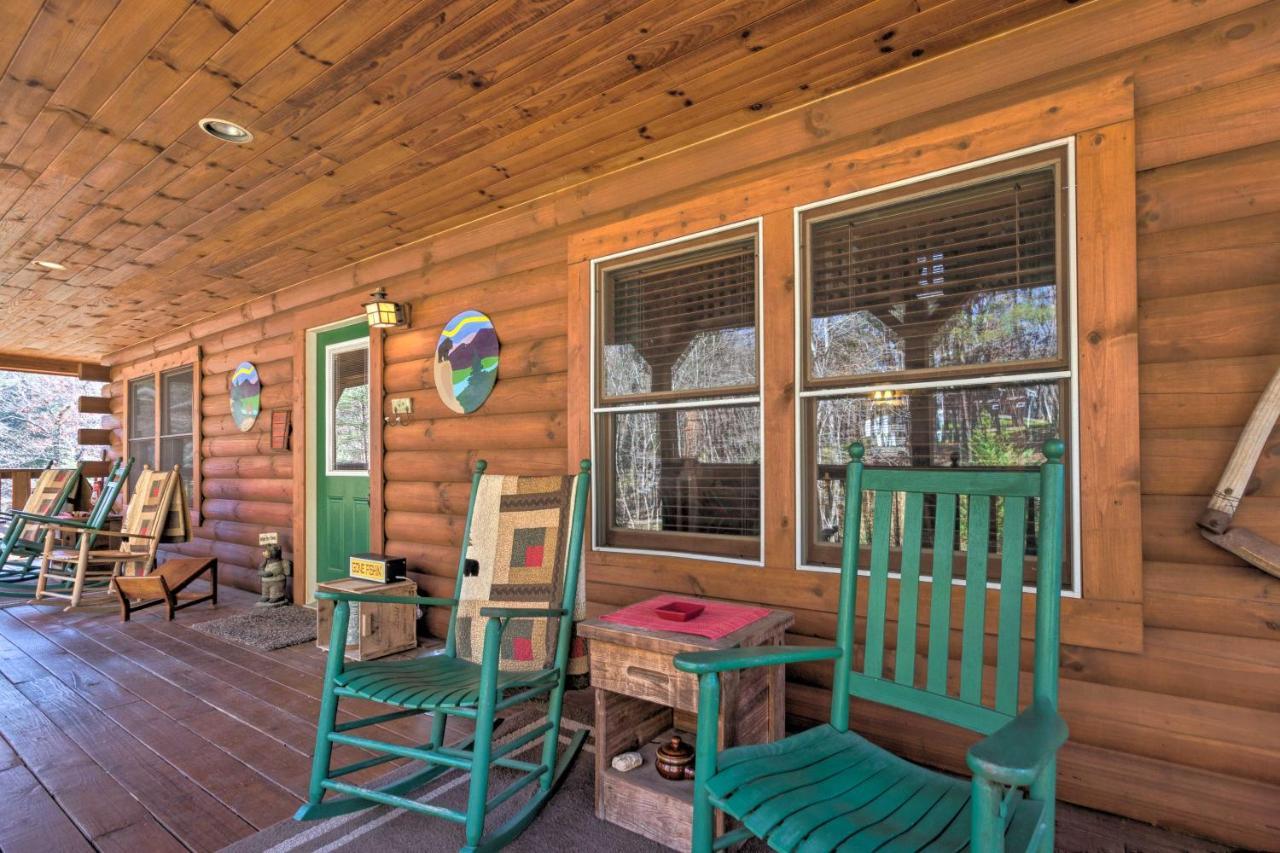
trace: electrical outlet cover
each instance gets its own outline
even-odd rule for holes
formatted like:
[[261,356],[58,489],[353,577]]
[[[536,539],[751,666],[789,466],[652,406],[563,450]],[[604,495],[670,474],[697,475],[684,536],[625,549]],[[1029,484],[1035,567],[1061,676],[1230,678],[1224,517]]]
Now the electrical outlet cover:
[[412,414],[412,398],[393,398],[391,402],[392,404],[392,412],[395,414]]

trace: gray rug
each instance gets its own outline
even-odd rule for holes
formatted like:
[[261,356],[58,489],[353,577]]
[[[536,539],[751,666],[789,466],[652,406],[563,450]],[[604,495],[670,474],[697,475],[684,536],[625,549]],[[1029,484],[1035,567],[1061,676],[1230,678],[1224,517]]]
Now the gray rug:
[[267,651],[283,648],[315,640],[316,636],[316,613],[306,607],[290,606],[260,609],[216,620],[193,624],[191,628],[214,637],[247,646],[258,650]]

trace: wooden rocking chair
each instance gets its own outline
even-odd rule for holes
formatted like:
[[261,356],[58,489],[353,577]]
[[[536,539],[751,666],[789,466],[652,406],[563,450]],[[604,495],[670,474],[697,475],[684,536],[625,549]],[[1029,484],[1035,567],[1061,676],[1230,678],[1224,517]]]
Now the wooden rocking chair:
[[[50,598],[70,601],[67,610],[83,605],[87,592],[92,604],[112,594],[113,578],[126,572],[141,575],[148,574],[155,566],[159,544],[163,538],[182,540],[187,539],[189,522],[180,474],[176,466],[171,471],[158,472],[145,467],[137,481],[120,531],[100,530],[89,531],[61,522],[45,523],[46,540],[33,603],[43,603]],[[58,547],[58,533],[79,538],[75,547]],[[117,547],[106,549],[93,547],[100,538],[120,540]]]
[[[484,476],[485,462],[479,461],[475,469],[453,599],[318,592],[316,597],[335,601],[308,803],[295,814],[297,820],[327,818],[383,803],[465,825],[465,850],[497,850],[518,836],[551,796],[583,742],[586,730],[577,732],[563,753],[559,749],[560,719],[570,657],[572,622],[580,600],[579,570],[590,466],[585,460],[577,477],[528,477]],[[450,608],[450,622],[444,654],[408,660],[347,664],[344,658],[350,601],[391,603]],[[351,730],[425,712],[432,716],[431,742],[415,748],[355,735]],[[496,713],[539,696],[548,696],[547,721],[496,749],[492,741]],[[453,768],[471,774],[466,813],[403,796]],[[400,757],[422,762],[422,770],[385,788],[375,790],[340,781],[341,776]],[[345,696],[396,706],[403,709],[336,725],[337,702]],[[532,782],[538,786],[530,800],[493,833],[484,836],[486,815]],[[383,754],[331,770],[333,745],[343,743]],[[444,744],[445,724],[449,715],[475,720],[474,735],[451,747]],[[517,771],[522,775],[492,798],[488,796],[491,766]],[[511,757],[543,736],[539,763]],[[345,795],[325,801],[328,793]]]
[[[889,850],[1053,851],[1056,752],[1067,738],[1067,727],[1057,712],[1061,560],[1063,553],[1063,443],[1054,439],[1043,447],[1047,460],[1038,473],[894,468],[864,470],[862,444],[851,445],[846,478],[843,553],[835,645],[728,650],[677,655],[674,666],[699,678],[693,850],[704,853],[756,836],[778,851]],[[747,668],[819,660],[835,661],[830,722],[770,744],[716,750],[720,675]],[[969,782],[911,764],[849,731],[850,695],[968,728],[986,736],[968,751]],[[1038,497],[1034,675],[1030,704],[1019,713],[1020,642],[1028,504]],[[854,621],[864,488],[874,494],[866,632],[861,670],[854,670]],[[927,660],[917,673],[917,609],[926,495],[935,496]],[[958,529],[967,545],[961,652],[957,674],[949,659],[954,545]],[[993,689],[984,689],[984,632],[989,562],[999,565],[997,650]],[[899,594],[894,615],[888,590],[892,514],[896,502],[903,506]],[[885,625],[897,615],[893,672],[885,671]],[[716,840],[712,813],[716,807],[742,824]],[[989,534],[994,520],[1002,553],[989,555]]]
[[[80,465],[73,471],[49,471],[42,475],[29,504],[39,500],[40,505],[33,511],[15,511],[0,548],[0,597],[30,598],[39,573],[37,561],[43,556],[47,525],[58,524],[62,530],[74,530],[75,535],[88,535],[91,545],[93,535],[104,527],[120,491],[127,479],[133,459],[115,461],[103,483],[102,490],[89,515],[82,520],[59,516],[78,483],[82,482]],[[52,475],[46,483],[45,475]]]

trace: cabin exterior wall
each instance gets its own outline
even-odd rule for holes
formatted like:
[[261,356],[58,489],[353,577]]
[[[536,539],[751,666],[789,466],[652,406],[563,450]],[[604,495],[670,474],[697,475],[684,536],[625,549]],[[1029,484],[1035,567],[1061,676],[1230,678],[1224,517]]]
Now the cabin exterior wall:
[[[375,545],[406,557],[426,594],[450,594],[473,461],[485,457],[497,471],[567,471],[575,426],[589,404],[575,389],[575,281],[570,274],[570,241],[587,231],[783,175],[796,166],[923,132],[938,122],[937,111],[971,117],[1104,75],[1131,75],[1136,133],[1136,223],[1142,542],[1139,643],[1130,650],[1067,644],[1062,651],[1062,707],[1073,734],[1060,763],[1059,793],[1065,800],[1252,847],[1273,848],[1280,835],[1280,583],[1201,540],[1193,526],[1260,391],[1280,364],[1280,118],[1273,106],[1280,91],[1280,2],[1196,4],[1137,1],[1089,5],[876,81],[875,96],[908,103],[926,91],[931,107],[832,135],[828,111],[857,109],[867,85],[638,167],[609,175],[257,300],[112,356],[116,451],[121,452],[124,382],[130,372],[172,351],[198,345],[202,378],[201,519],[185,552],[216,555],[226,582],[255,589],[258,532],[277,529],[288,552],[299,552],[302,342],[306,328],[352,315],[375,286],[413,305],[413,327],[378,337],[383,397],[413,398],[413,423],[381,430],[381,484],[375,474]],[[748,587],[757,600],[797,612],[794,642],[821,642],[832,637],[835,602],[825,581],[775,561],[759,569],[680,559],[636,570],[588,558],[588,599],[596,612],[669,590],[739,599]],[[502,340],[501,379],[479,413],[463,417],[448,411],[433,389],[432,352],[441,324],[466,307],[490,314]],[[961,770],[967,740],[956,731],[858,702],[853,724],[869,736],[916,760]],[[1264,454],[1239,521],[1280,541],[1280,454]],[[236,432],[227,415],[227,374],[242,360],[253,360],[263,377],[263,415],[249,433]],[[788,714],[797,722],[825,718],[830,673],[807,664],[788,670]],[[295,450],[271,452],[268,411],[293,411]],[[432,612],[425,628],[440,633],[444,616]],[[793,284],[765,277],[765,289]]]

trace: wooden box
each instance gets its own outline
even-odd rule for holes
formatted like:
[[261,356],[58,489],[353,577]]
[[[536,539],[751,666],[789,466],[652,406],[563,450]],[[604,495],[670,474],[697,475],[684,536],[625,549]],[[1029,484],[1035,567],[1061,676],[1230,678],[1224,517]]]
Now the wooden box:
[[[353,601],[351,605],[348,638],[345,656],[350,659],[365,661],[416,648],[416,606],[380,603],[369,603]],[[416,596],[419,592],[414,581],[408,580],[388,584],[348,578],[317,585],[319,590],[361,594]],[[331,632],[334,601],[317,599],[317,647],[327,651]]]

